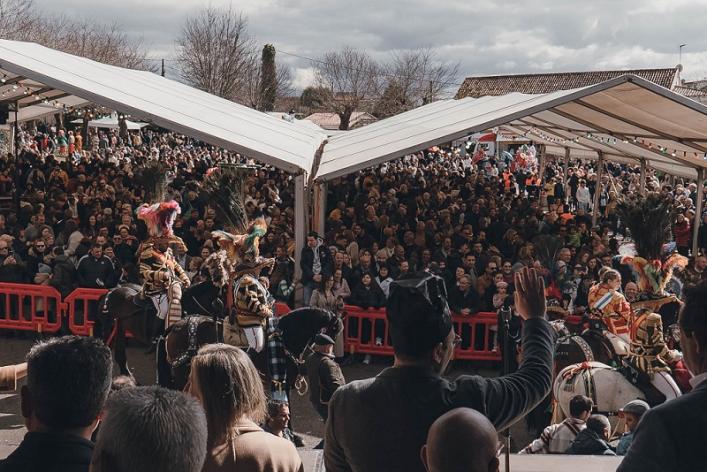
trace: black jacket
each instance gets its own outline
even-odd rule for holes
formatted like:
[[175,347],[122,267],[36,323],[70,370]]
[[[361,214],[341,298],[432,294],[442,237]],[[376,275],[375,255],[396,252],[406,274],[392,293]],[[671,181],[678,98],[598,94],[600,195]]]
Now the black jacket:
[[[92,255],[88,254],[80,259],[77,265],[77,274],[79,286],[89,288],[108,288],[112,286],[112,282],[115,278],[115,267],[109,258],[105,256],[97,259]],[[101,280],[102,285],[96,281]]]
[[470,309],[472,313],[476,313],[479,311],[481,303],[478,294],[474,288],[470,288],[465,295],[458,287],[454,286],[449,291],[449,305],[451,310],[455,313],[459,314],[461,310],[466,308]]
[[525,322],[523,337],[524,360],[518,371],[508,376],[493,378],[469,375],[461,376],[452,382],[441,377],[429,367],[394,367],[383,370],[377,377],[350,383],[336,391],[330,402],[325,444],[325,463],[328,472],[351,471],[424,472],[419,453],[431,424],[445,412],[458,407],[474,408],[487,416],[498,430],[505,429],[537,405],[550,392],[554,334],[548,322],[541,319],[533,319]]
[[0,460],[0,472],[43,472],[47,471],[56,472],[88,472],[94,446],[92,442],[78,436],[58,433],[48,433],[28,432],[18,447],[4,460]]
[[654,408],[645,413],[635,431],[633,441],[623,461],[616,472],[652,472],[693,471],[704,470],[707,463],[707,450],[704,433],[707,427],[707,381],[703,381],[691,392]]
[[578,455],[615,455],[614,451],[609,444],[596,433],[588,428],[585,428],[577,434],[575,439],[565,453],[565,454]]
[[349,304],[363,308],[379,308],[385,306],[386,302],[386,298],[381,288],[373,281],[372,281],[368,288],[361,283],[358,284],[352,291],[352,293],[348,300]]
[[331,276],[333,273],[333,266],[334,266],[331,254],[326,246],[322,244],[315,249],[305,246],[302,250],[300,264],[302,271],[302,284],[308,284],[313,282],[313,276],[314,250],[318,250],[321,264],[321,270],[320,274],[323,276]]

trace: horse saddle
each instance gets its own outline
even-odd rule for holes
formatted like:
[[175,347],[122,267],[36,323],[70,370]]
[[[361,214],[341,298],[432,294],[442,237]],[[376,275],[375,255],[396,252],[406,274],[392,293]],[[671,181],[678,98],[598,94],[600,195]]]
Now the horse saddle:
[[644,372],[628,362],[624,361],[622,366],[618,367],[617,370],[619,372],[631,383],[644,393],[647,402],[651,407],[656,406],[665,402],[666,398],[651,382],[650,377]]

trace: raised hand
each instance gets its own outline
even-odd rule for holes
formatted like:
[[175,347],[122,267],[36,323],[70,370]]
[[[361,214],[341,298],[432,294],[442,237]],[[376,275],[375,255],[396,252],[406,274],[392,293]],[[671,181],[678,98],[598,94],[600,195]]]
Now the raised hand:
[[545,285],[544,280],[534,269],[523,268],[514,275],[515,288],[516,290],[514,295],[516,312],[525,320],[532,318],[545,318],[546,314]]

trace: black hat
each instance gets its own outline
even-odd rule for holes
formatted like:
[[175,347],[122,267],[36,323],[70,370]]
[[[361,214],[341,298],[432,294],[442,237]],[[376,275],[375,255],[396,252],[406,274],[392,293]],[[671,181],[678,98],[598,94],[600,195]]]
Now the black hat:
[[390,324],[390,333],[393,346],[396,354],[409,355],[421,355],[430,350],[447,337],[452,329],[451,315],[447,300],[447,293],[444,280],[437,275],[421,272],[409,278],[398,280],[390,284],[390,294],[387,305],[387,318]]
[[314,342],[315,344],[320,346],[331,345],[335,344],[334,340],[329,336],[325,334],[316,334],[314,338]]

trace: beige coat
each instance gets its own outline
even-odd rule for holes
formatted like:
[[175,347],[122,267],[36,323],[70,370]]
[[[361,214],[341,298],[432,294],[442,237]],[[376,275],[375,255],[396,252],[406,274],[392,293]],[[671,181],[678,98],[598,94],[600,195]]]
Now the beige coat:
[[235,425],[235,439],[231,442],[218,445],[207,452],[207,457],[202,472],[304,472],[304,468],[296,449],[292,443],[284,439],[264,431],[254,423],[250,421],[243,421]]

